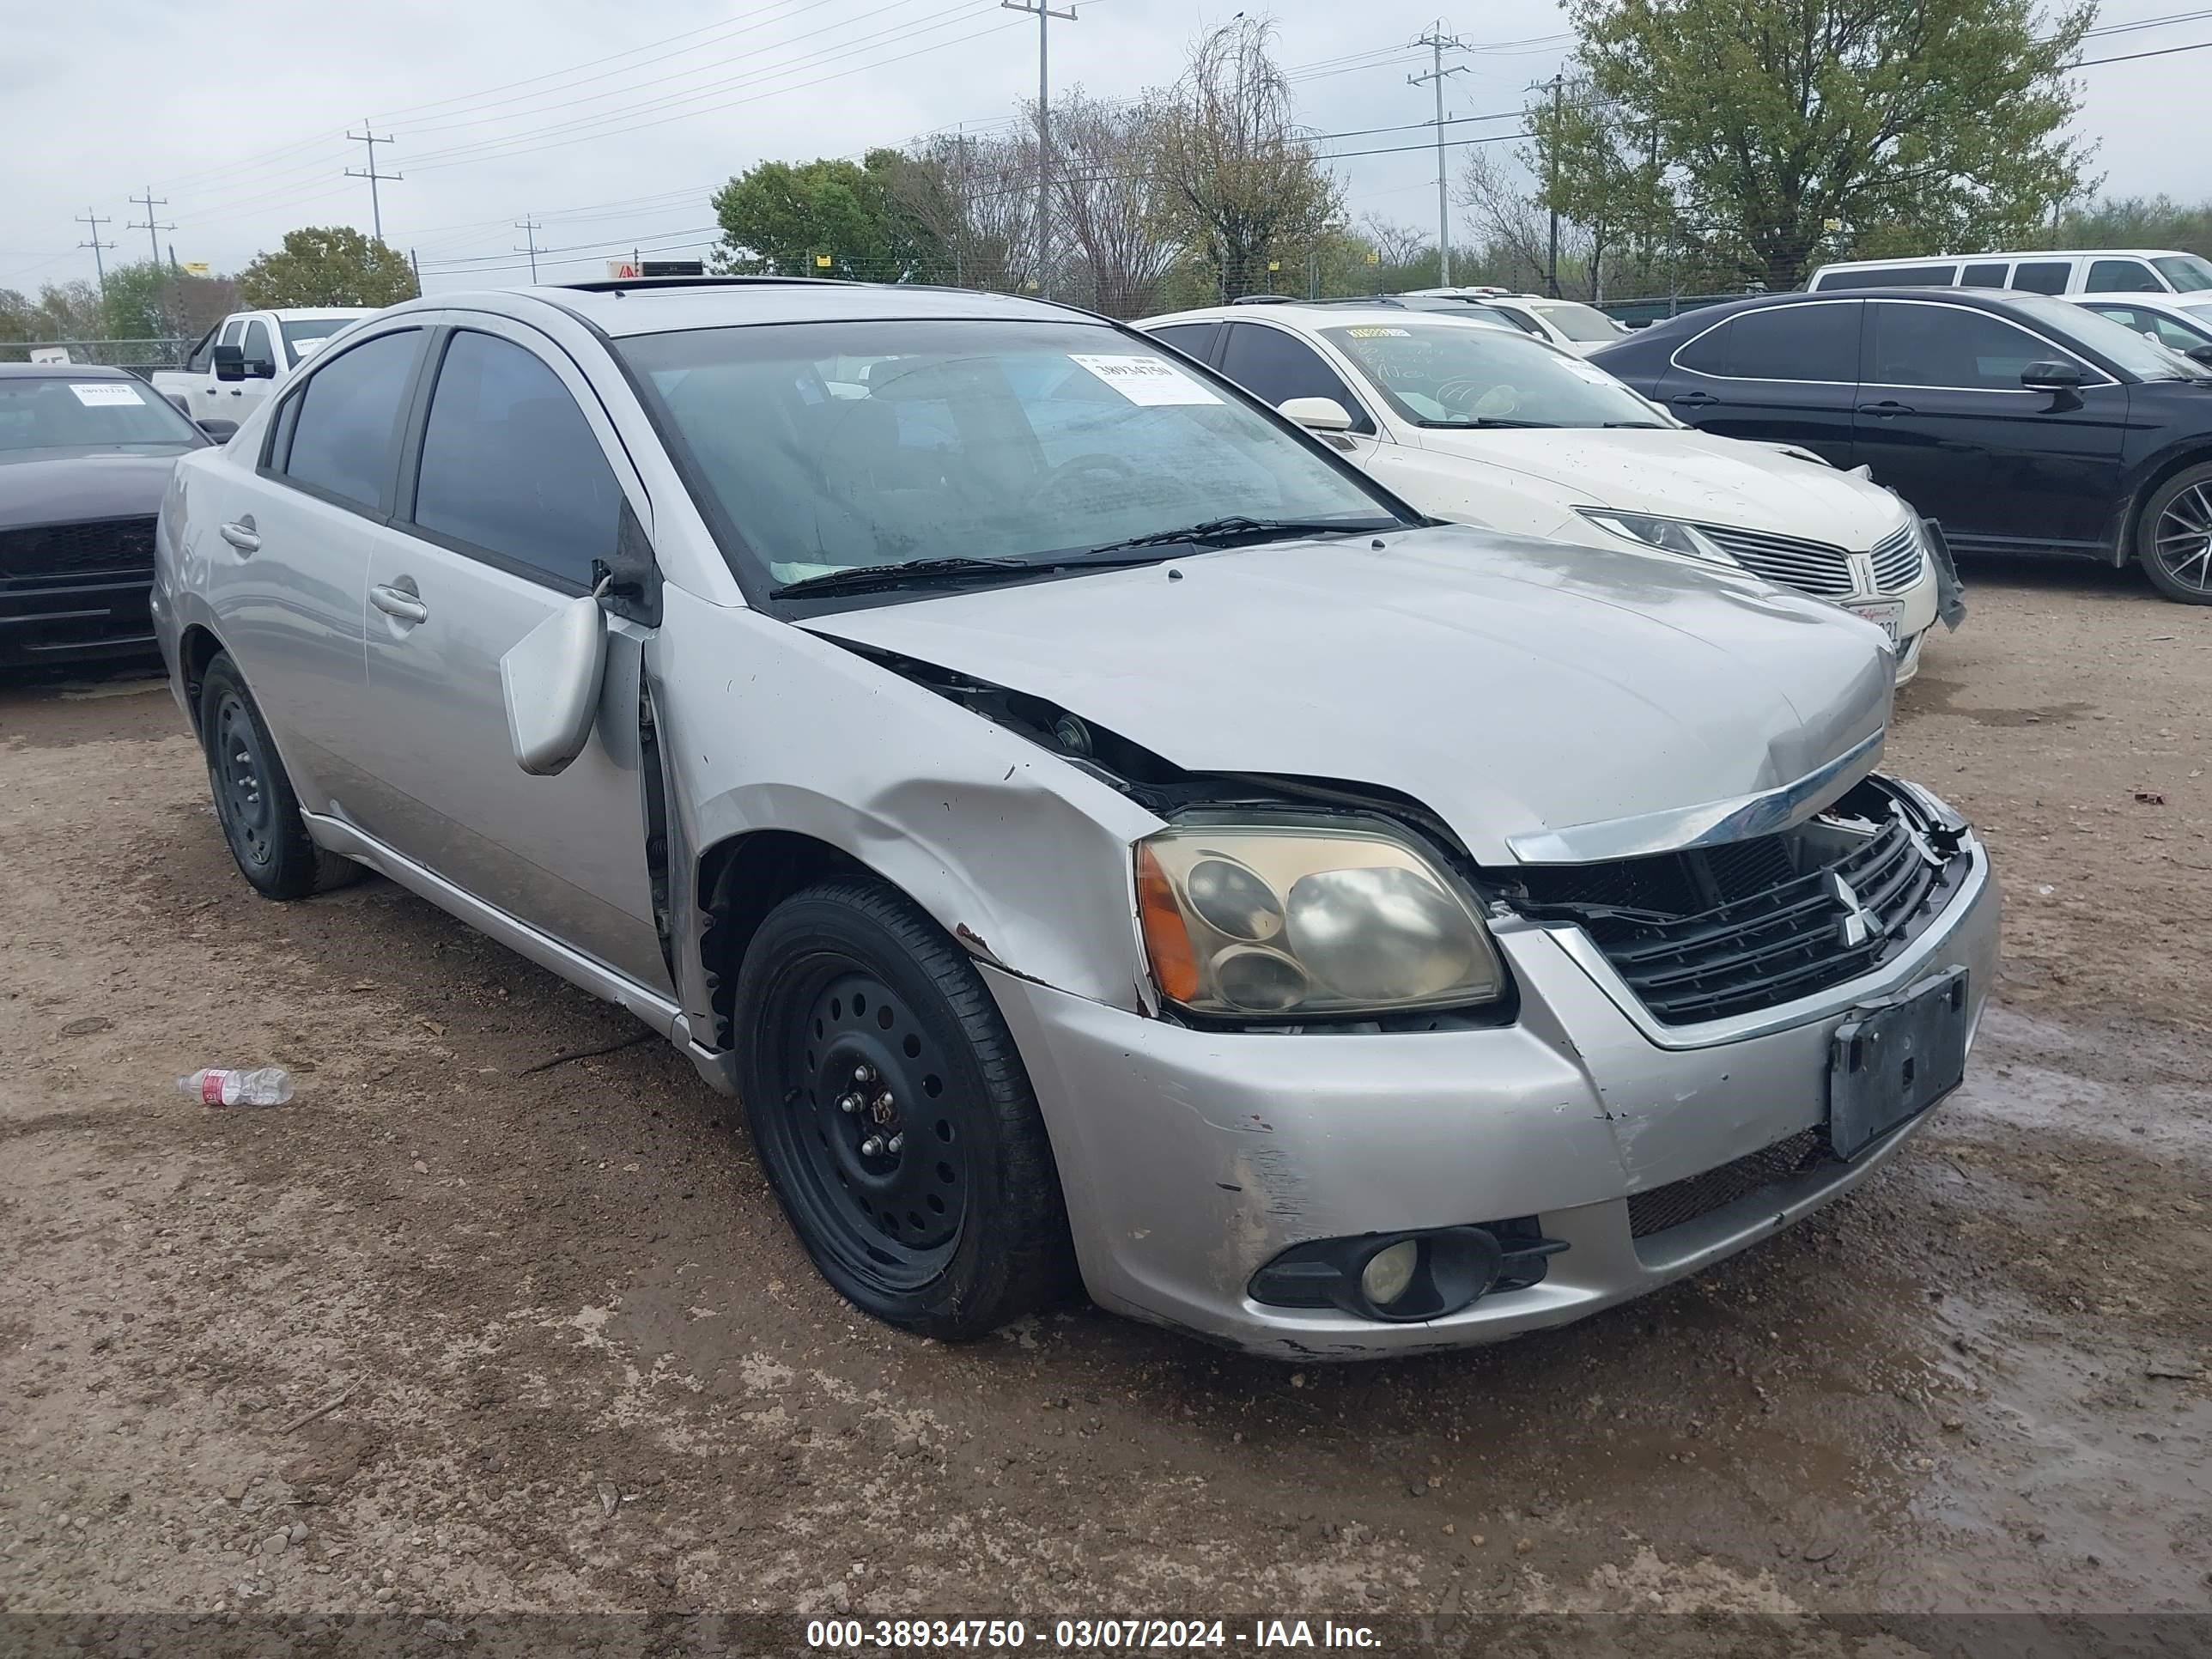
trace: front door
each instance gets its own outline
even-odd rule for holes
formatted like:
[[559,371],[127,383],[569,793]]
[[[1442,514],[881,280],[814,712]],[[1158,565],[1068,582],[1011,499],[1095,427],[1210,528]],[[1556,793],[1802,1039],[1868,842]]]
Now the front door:
[[[1923,515],[1941,520],[1952,544],[1964,549],[2094,554],[2107,550],[2121,484],[2121,449],[2127,411],[2127,389],[2048,340],[1990,313],[1940,301],[1869,301],[1865,368],[1858,392],[1851,463],[1870,465],[1874,480],[1895,490]],[[2077,365],[2088,381],[2077,394],[2032,391],[2021,386],[2021,373],[2031,363],[2057,361]]]
[[502,655],[592,584],[592,562],[613,560],[626,505],[646,524],[645,497],[589,386],[560,350],[522,326],[485,321],[447,336],[422,428],[418,464],[404,470],[398,535],[371,553],[368,574],[367,700],[376,718],[375,794],[358,812],[370,834],[477,897],[654,989],[672,989],[655,927],[647,870],[638,705],[644,629],[612,623],[598,725],[586,750],[557,777],[529,776],[514,761],[500,673]]

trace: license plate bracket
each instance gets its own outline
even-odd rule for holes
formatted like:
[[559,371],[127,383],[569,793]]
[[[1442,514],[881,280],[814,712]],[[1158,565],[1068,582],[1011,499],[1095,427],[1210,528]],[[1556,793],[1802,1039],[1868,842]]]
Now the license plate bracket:
[[1831,1148],[1838,1158],[1850,1159],[1957,1088],[1963,1079],[1968,1029],[1967,969],[1960,965],[1920,981],[1901,994],[1860,1006],[1832,1038],[1828,1081],[1828,1131]]

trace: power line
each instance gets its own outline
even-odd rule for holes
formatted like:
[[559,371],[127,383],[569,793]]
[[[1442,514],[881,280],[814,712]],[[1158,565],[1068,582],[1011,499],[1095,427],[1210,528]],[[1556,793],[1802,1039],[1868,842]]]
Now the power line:
[[1000,0],[1001,9],[1036,15],[1038,26],[1038,94],[1037,113],[1038,143],[1037,201],[1036,210],[1038,252],[1037,281],[1040,299],[1049,299],[1052,245],[1050,226],[1051,144],[1048,72],[1048,23],[1054,16],[1071,22],[1078,20],[1072,5],[1066,11],[1053,11],[1048,0]]
[[1455,36],[1446,36],[1441,19],[1431,31],[1418,38],[1415,44],[1430,47],[1431,66],[1426,74],[1407,76],[1408,85],[1431,84],[1434,92],[1437,178],[1437,183],[1441,285],[1450,286],[1450,249],[1448,198],[1448,173],[1444,155],[1443,86],[1448,76],[1468,72],[1463,64],[1448,69],[1442,64],[1444,49],[1464,50],[1466,44]]
[[535,242],[535,232],[542,227],[534,220],[526,216],[525,221],[516,222],[515,228],[526,229],[526,247],[521,251],[527,252],[533,285],[538,281],[538,261],[539,251]]
[[349,131],[346,137],[351,141],[362,143],[367,146],[368,167],[364,172],[346,168],[346,176],[367,179],[371,187],[374,234],[377,241],[381,242],[380,205],[377,187],[379,180],[401,181],[404,175],[398,173],[384,174],[377,171],[374,149],[380,143],[391,145],[394,141],[389,137],[380,138],[374,135],[373,125],[365,118],[363,132],[357,135]]
[[2204,49],[2212,48],[2212,40],[2171,47],[2083,60],[2068,67],[2073,69],[2165,56]]

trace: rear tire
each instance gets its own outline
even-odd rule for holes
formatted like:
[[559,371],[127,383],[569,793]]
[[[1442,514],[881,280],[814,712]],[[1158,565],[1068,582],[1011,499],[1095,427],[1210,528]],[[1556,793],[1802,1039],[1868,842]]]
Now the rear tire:
[[829,881],[787,898],[770,913],[749,945],[734,990],[741,1094],[759,1158],[799,1237],[828,1282],[866,1314],[908,1331],[949,1340],[973,1339],[1060,1298],[1074,1284],[1073,1252],[1055,1163],[1033,1092],[1011,1036],[974,966],[921,910],[884,883],[856,878]]
[[317,847],[307,835],[299,803],[262,716],[232,658],[221,652],[210,661],[201,678],[199,725],[218,821],[241,875],[265,898],[290,901],[344,884],[362,873],[359,865]]
[[2137,556],[2151,582],[2164,597],[2179,603],[2212,605],[2212,462],[2185,467],[2152,493],[2138,515],[2136,535]]

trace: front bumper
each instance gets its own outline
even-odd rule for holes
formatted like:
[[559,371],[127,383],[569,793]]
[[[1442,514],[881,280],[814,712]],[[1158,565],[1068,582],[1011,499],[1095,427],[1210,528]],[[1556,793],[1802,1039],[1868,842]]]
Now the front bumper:
[[[1516,1023],[1493,1028],[1406,1034],[1211,1032],[1140,1017],[988,968],[986,976],[1026,1060],[1050,1130],[1085,1284],[1102,1305],[1248,1350],[1294,1358],[1353,1358],[1478,1344],[1569,1322],[1656,1288],[1774,1233],[1863,1180],[1927,1120],[1927,1113],[1849,1164],[1827,1164],[1641,1238],[1631,1236],[1630,1196],[1718,1170],[1823,1123],[1830,1038],[1852,1006],[1955,964],[1967,968],[1974,1024],[1996,972],[2000,899],[1984,848],[1970,839],[1971,870],[1944,915],[1883,969],[1799,1003],[1706,1027],[1662,1028],[1576,947],[1580,931],[1522,924],[1498,934],[1522,1000]],[[1309,1240],[1534,1217],[1546,1236],[1567,1242],[1540,1285],[1485,1297],[1458,1314],[1418,1324],[1381,1324],[1340,1312],[1262,1306],[1245,1294],[1252,1273],[1290,1245]]]
[[153,655],[157,647],[149,609],[149,575],[115,573],[0,579],[0,666],[12,667]]

